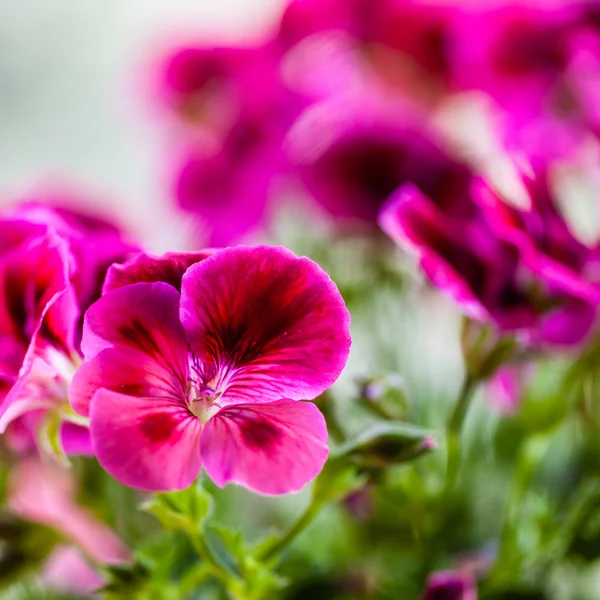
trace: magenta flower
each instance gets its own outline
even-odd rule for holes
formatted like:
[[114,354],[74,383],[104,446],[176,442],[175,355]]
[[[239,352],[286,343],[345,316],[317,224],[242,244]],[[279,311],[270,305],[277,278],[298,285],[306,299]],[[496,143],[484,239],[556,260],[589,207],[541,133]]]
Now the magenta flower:
[[474,11],[460,20],[450,45],[454,58],[454,81],[458,88],[478,89],[488,93],[502,110],[497,122],[506,144],[533,157],[555,158],[567,155],[585,139],[591,128],[597,130],[597,108],[590,93],[597,96],[598,66],[600,62],[600,47],[597,36],[586,33],[584,3],[564,3],[551,5],[540,3],[509,2],[493,9]]
[[[82,313],[100,294],[105,271],[112,262],[123,260],[134,248],[122,239],[118,229],[105,221],[69,210],[32,202],[20,206],[14,210],[12,218],[0,220],[1,239],[0,248],[0,434],[11,424],[12,446],[23,451],[30,447],[36,430],[46,412],[68,406],[67,393],[69,383],[81,358],[79,343],[81,337]],[[61,432],[65,450],[76,453],[89,453],[89,436],[86,429],[72,423],[64,423]]]
[[307,190],[334,216],[360,219],[373,223],[382,205],[403,183],[412,183],[445,210],[461,214],[471,210],[471,203],[466,200],[472,175],[469,168],[446,153],[427,133],[427,129],[422,117],[404,106],[389,107],[376,98],[364,97],[326,102],[309,109],[300,119],[290,134],[290,151]]
[[380,226],[395,242],[416,252],[420,260],[420,266],[432,283],[450,295],[470,317],[484,321],[492,321],[502,330],[513,330],[534,327],[537,317],[535,307],[527,294],[522,278],[519,250],[515,245],[494,236],[492,230],[481,217],[464,219],[450,216],[413,186],[402,186],[381,211]]
[[235,242],[260,229],[264,222],[273,183],[276,177],[284,173],[288,166],[282,148],[284,129],[273,127],[271,122],[262,117],[258,119],[241,116],[230,131],[210,144],[194,144],[175,171],[174,194],[181,208],[199,217],[209,245],[222,246]]
[[484,209],[485,216],[498,237],[512,243],[520,249],[523,265],[540,280],[544,303],[544,318],[540,325],[539,335],[542,341],[560,345],[572,345],[581,342],[590,331],[595,322],[600,301],[600,283],[597,276],[600,259],[597,248],[589,247],[576,238],[561,214],[551,188],[547,169],[543,166],[537,166],[534,176],[524,176],[523,181],[529,193],[530,207],[523,210],[508,204],[485,183],[481,182],[473,188],[479,203]]
[[263,225],[273,181],[287,170],[287,162],[282,146],[285,133],[305,103],[283,84],[279,66],[279,54],[270,42],[265,44],[242,48],[210,47],[190,47],[174,52],[163,69],[162,95],[169,99],[167,104],[185,117],[185,124],[193,126],[184,131],[184,156],[174,165],[173,194],[181,208],[198,216],[209,244],[220,246],[239,241]]
[[[328,454],[325,421],[314,404],[298,400],[313,400],[337,379],[346,362],[350,346],[349,315],[335,285],[317,265],[280,247],[236,247],[197,257],[199,261],[185,270],[179,289],[164,282],[146,283],[150,257],[131,264],[131,280],[143,271],[144,281],[109,290],[86,313],[82,346],[86,360],[74,378],[69,397],[76,412],[90,416],[92,441],[98,458],[106,470],[123,483],[146,490],[170,490],[190,486],[203,467],[217,485],[234,482],[260,493],[277,494],[297,491],[320,471]],[[168,258],[154,262],[157,277],[164,273]],[[109,276],[109,285],[114,285],[114,277]]]
[[421,596],[421,600],[477,600],[477,591],[475,582],[473,578],[469,573],[452,571],[441,571],[431,575],[427,582],[425,593]]
[[[376,3],[366,0],[292,0],[283,13],[276,37],[280,48],[287,50],[313,36],[318,37],[322,41],[344,34],[347,39],[353,40],[356,51],[361,53],[363,59],[369,61],[374,70],[382,70],[385,66],[384,56],[398,52],[403,58],[393,57],[391,61],[397,65],[416,64],[421,72],[429,76],[446,76],[449,68],[446,38],[448,30],[457,11],[450,5],[429,4],[410,0],[380,0]],[[391,77],[398,77],[400,69],[396,68],[396,74]]]
[[279,57],[268,43],[263,45],[239,47],[193,45],[176,48],[163,59],[157,74],[157,94],[162,103],[187,124],[206,127],[214,131],[225,131],[237,117],[242,107],[247,113],[263,112],[265,105],[272,103],[281,90],[276,66]]

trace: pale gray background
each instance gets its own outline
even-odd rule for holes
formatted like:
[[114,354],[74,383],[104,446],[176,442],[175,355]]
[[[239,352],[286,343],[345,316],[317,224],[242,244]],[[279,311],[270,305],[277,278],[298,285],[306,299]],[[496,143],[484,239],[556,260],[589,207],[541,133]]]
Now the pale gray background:
[[106,201],[110,210],[118,210],[135,234],[140,235],[145,243],[157,250],[182,246],[186,217],[173,217],[169,205],[164,166],[164,131],[160,130],[160,120],[144,94],[144,76],[149,59],[170,41],[184,38],[229,39],[259,35],[273,25],[284,0],[0,0],[0,204],[5,205],[16,197],[48,181],[70,183]]

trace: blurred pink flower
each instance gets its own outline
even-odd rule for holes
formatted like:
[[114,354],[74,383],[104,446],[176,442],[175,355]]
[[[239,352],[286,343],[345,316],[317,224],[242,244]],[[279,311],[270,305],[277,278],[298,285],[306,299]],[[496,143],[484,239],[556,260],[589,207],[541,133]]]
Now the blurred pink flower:
[[477,600],[477,591],[475,582],[472,576],[468,573],[453,571],[441,571],[431,575],[427,581],[425,593],[421,596],[421,600]]
[[529,208],[518,208],[508,204],[489,186],[481,181],[474,186],[475,196],[484,210],[485,218],[499,238],[508,241],[520,249],[523,266],[535,276],[540,288],[537,293],[541,297],[543,317],[537,334],[540,342],[567,346],[579,343],[587,336],[595,322],[600,301],[600,256],[598,248],[587,246],[575,237],[561,213],[552,191],[547,167],[538,164],[533,175],[523,175],[523,181],[529,195]]
[[376,96],[362,96],[336,99],[318,104],[308,109],[290,132],[289,149],[301,179],[312,196],[334,216],[375,222],[380,209],[392,194],[403,184],[412,183],[447,212],[460,214],[473,210],[467,197],[472,174],[468,166],[450,156],[427,131],[426,121],[416,110],[401,104],[391,104]]
[[127,562],[130,558],[130,553],[115,533],[86,509],[78,505],[75,500],[76,490],[75,481],[70,472],[52,465],[43,463],[36,457],[30,457],[19,462],[9,473],[7,504],[12,513],[24,520],[42,524],[55,530],[83,551],[89,559],[99,563],[120,564]]
[[[413,70],[422,80],[409,79],[414,83],[423,83],[423,77],[447,81],[449,70],[448,36],[454,20],[460,12],[455,6],[411,0],[381,0],[374,2],[367,0],[292,0],[283,13],[276,36],[276,42],[281,51],[296,51],[301,44],[321,49],[321,55],[312,54],[313,62],[304,60],[306,75],[311,69],[318,68],[323,59],[334,58],[334,65],[341,66],[339,55],[326,52],[333,41],[345,40],[343,47],[347,48],[346,66],[352,65],[356,71],[367,71],[383,82],[401,84],[407,82],[401,78]],[[337,77],[338,83],[344,81]]]
[[[89,304],[99,297],[105,272],[109,265],[128,256],[134,248],[123,240],[118,229],[105,221],[56,206],[30,202],[18,206],[10,215],[0,221],[0,348],[0,434],[18,418],[22,421],[13,428],[13,445],[22,447],[28,437],[33,440],[33,433],[46,411],[66,405],[68,384],[81,358],[79,347],[83,313]],[[65,447],[74,453],[89,452],[89,437],[84,429],[73,424],[63,424],[61,434]]]
[[556,158],[565,156],[580,144],[591,131],[598,133],[598,109],[592,99],[598,95],[598,81],[600,77],[600,36],[587,25],[583,2],[545,4],[545,3],[514,1],[497,6],[471,10],[461,19],[451,39],[454,84],[459,88],[480,90],[490,95],[502,110],[498,124],[507,145],[534,157]]
[[528,294],[522,278],[519,249],[513,244],[497,237],[480,215],[466,219],[454,217],[446,212],[412,185],[407,185],[400,188],[381,211],[380,226],[397,243],[416,252],[419,257],[421,268],[433,284],[451,296],[461,307],[467,315],[478,320],[494,322],[499,329],[512,331],[534,327],[537,322],[537,312]]
[[451,296],[471,318],[483,321],[491,321],[502,331],[517,331],[528,345],[570,346],[583,342],[595,323],[600,300],[597,278],[597,250],[586,247],[574,238],[553,203],[541,176],[533,182],[532,208],[526,212],[505,204],[483,181],[474,182],[472,197],[476,199],[477,213],[469,219],[454,219],[413,186],[402,186],[381,211],[380,226],[397,243],[416,252],[419,257],[421,268],[433,284]]
[[[144,258],[114,270],[130,272],[125,281],[144,280],[110,290],[86,312],[82,345],[86,361],[74,377],[70,395],[75,411],[90,416],[92,440],[100,463],[122,483],[147,490],[167,490],[187,487],[195,480],[202,466],[219,487],[233,481],[259,493],[280,494],[299,490],[320,471],[328,454],[325,421],[314,404],[296,400],[313,399],[335,382],[346,362],[350,346],[349,315],[335,285],[315,263],[278,247],[238,247],[218,251],[207,257],[198,254],[198,262],[187,269],[178,288],[163,282],[149,283],[149,270],[160,277],[167,269],[169,282],[175,279],[160,259]],[[109,275],[108,286],[114,285],[115,277]]]
[[103,581],[96,571],[89,565],[75,547],[63,545],[58,545],[52,552],[44,564],[40,579],[43,586],[50,590],[66,594],[77,594],[92,598],[96,597],[93,592],[103,586]]
[[182,133],[184,153],[173,166],[173,193],[180,207],[198,216],[208,233],[208,244],[220,246],[239,241],[248,234],[258,229],[264,224],[271,187],[276,178],[286,172],[287,163],[282,148],[284,136],[291,123],[306,102],[284,85],[279,68],[280,55],[271,43],[237,48],[196,46],[176,50],[163,64],[161,84],[166,106],[177,114],[187,128]]
[[255,118],[245,115],[239,117],[228,132],[208,143],[197,142],[190,146],[180,164],[175,167],[174,194],[181,208],[197,216],[206,231],[209,245],[224,246],[236,242],[264,227],[272,186],[277,177],[286,172],[287,162],[281,146],[286,128],[280,128],[266,117]]

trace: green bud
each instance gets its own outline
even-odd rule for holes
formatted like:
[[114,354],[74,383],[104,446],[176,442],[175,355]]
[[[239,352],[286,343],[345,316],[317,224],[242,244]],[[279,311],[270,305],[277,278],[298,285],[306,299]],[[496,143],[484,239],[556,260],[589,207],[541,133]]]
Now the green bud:
[[352,440],[342,446],[336,455],[337,460],[348,460],[363,468],[372,469],[380,469],[413,461],[417,458],[436,449],[438,445],[435,439],[430,432],[415,426],[403,423],[379,423],[368,428]]

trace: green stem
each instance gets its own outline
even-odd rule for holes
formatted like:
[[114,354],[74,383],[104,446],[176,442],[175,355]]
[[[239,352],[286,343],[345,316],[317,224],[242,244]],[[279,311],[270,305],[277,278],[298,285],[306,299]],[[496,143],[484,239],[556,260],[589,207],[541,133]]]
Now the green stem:
[[295,539],[312,521],[322,507],[322,502],[313,499],[310,504],[290,529],[280,538],[260,553],[259,557],[261,561],[268,561],[276,556],[286,549]]
[[446,489],[449,490],[454,486],[459,469],[461,454],[461,434],[464,422],[476,389],[478,381],[468,373],[464,379],[454,408],[447,425],[447,480]]
[[506,507],[504,522],[500,538],[500,547],[494,567],[487,579],[486,584],[490,586],[500,585],[505,577],[514,577],[516,567],[514,563],[520,561],[519,557],[514,555],[513,551],[516,547],[515,541],[518,534],[526,496],[540,462],[545,455],[550,442],[550,434],[546,433],[533,436],[526,440],[521,449],[515,469],[515,475],[512,488],[509,495]]

